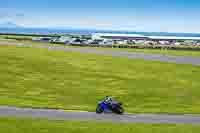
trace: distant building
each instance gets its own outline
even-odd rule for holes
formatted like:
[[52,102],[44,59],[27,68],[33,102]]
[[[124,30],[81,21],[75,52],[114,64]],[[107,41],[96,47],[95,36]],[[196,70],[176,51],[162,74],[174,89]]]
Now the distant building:
[[191,40],[196,41],[200,40],[200,37],[184,37],[170,36],[148,36],[149,39],[157,41],[159,40],[160,41],[169,41],[173,42],[171,41],[184,40],[182,41],[187,40]]
[[52,39],[52,42],[57,43],[68,43],[73,39],[70,37],[66,36],[62,36],[60,37],[59,37]]
[[149,38],[147,37],[142,35],[136,34],[122,34],[108,33],[94,33],[93,35],[92,33],[92,38],[93,40],[97,39],[95,40],[104,39],[111,39],[116,40],[114,39],[127,40],[145,40]]
[[143,40],[134,40],[134,42],[133,40],[134,44],[143,44],[147,41]]
[[164,45],[170,45],[171,43],[171,41],[168,41],[163,40],[159,41],[159,44]]
[[185,37],[169,36],[147,36],[136,34],[123,34],[107,33],[93,33],[92,35],[92,39],[95,40],[111,39],[114,40],[132,40],[139,41],[137,40],[152,41],[167,41],[171,43],[172,43],[179,40],[180,41],[190,40],[195,41],[200,41],[200,37]]
[[147,45],[156,45],[158,43],[155,41],[145,41],[144,44]]
[[200,46],[200,43],[196,43],[196,46]]
[[175,42],[174,45],[177,46],[181,45],[181,43],[179,42]]

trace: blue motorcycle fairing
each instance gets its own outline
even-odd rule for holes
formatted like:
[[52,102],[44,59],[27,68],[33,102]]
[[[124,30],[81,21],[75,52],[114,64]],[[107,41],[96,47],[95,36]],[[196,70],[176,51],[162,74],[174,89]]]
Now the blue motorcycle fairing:
[[112,112],[109,107],[109,105],[104,102],[100,102],[99,104],[100,108],[104,111],[102,112]]

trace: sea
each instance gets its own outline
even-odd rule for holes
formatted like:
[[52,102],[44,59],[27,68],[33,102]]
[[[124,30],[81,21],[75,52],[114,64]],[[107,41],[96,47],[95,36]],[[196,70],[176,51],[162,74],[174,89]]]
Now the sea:
[[146,36],[169,36],[186,37],[200,37],[200,33],[178,33],[160,32],[142,32],[132,31],[134,32],[126,31],[120,31],[104,30],[86,29],[78,29],[68,28],[70,29],[62,28],[64,29],[58,28],[60,29],[56,28],[23,28],[19,27],[21,28],[0,28],[0,33],[4,33],[21,34],[46,34],[44,35],[53,34],[76,34],[87,35],[91,35],[93,33],[115,33],[132,34],[138,34]]

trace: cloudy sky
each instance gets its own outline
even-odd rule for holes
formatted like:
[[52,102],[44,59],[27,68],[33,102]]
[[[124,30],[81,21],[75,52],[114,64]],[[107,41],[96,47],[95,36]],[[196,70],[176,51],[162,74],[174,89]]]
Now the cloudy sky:
[[86,28],[105,29],[118,30],[141,31],[174,32],[196,32],[200,33],[200,19],[199,15],[200,11],[200,0],[0,0],[0,23],[8,22],[12,22],[22,26],[31,27],[63,27]]

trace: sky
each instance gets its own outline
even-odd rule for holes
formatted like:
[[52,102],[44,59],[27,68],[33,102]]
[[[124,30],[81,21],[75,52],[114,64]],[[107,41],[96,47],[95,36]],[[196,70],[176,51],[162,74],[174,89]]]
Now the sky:
[[149,32],[181,32],[200,33],[200,19],[199,15],[200,11],[200,0],[0,0],[0,23],[11,22],[26,27],[36,27],[59,28],[88,28],[92,29],[113,30],[142,31]]

